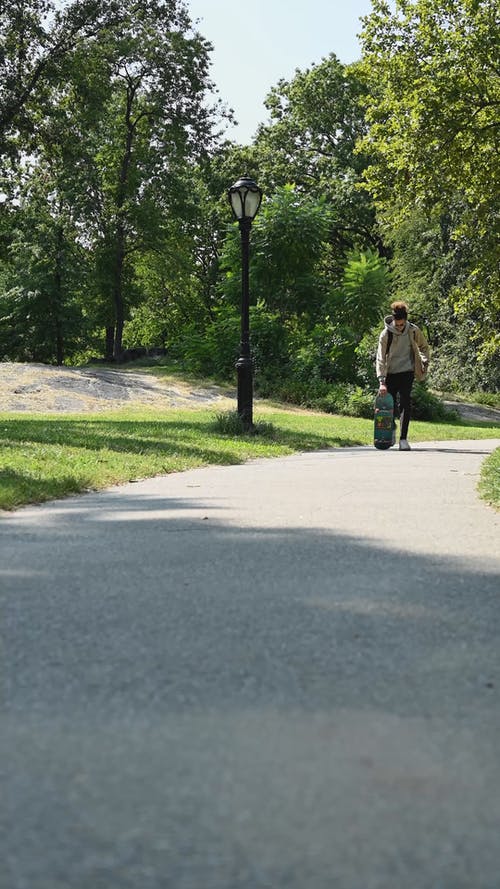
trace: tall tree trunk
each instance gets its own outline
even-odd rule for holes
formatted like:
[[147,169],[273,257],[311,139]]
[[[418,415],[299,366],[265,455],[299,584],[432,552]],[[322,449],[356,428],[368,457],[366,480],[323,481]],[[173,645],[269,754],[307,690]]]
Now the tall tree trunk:
[[59,225],[57,231],[54,283],[55,301],[55,319],[56,349],[56,362],[59,367],[64,363],[64,350],[62,316],[63,295],[62,278],[62,265],[64,245],[64,235],[63,226]]
[[113,290],[113,299],[115,314],[115,325],[113,355],[116,362],[120,363],[122,359],[122,342],[124,322],[123,276],[123,270],[125,255],[125,235],[123,223],[118,224],[116,238],[116,249],[114,275]]
[[106,326],[105,333],[105,360],[108,362],[112,362],[114,357],[115,329],[114,325]]
[[123,281],[123,274],[126,251],[126,232],[124,212],[132,153],[132,146],[135,133],[136,123],[132,121],[131,114],[137,87],[130,79],[127,90],[127,102],[125,115],[126,135],[126,142],[120,170],[116,199],[116,234],[113,291],[113,298],[115,318],[114,360],[119,363],[122,358],[122,339],[125,313],[124,308]]

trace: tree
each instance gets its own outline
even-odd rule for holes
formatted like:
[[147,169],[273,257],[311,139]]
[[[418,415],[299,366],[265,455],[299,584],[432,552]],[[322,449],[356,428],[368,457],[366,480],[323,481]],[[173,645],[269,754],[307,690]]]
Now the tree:
[[374,12],[366,18],[363,34],[363,67],[372,89],[368,110],[370,129],[366,144],[377,153],[377,163],[369,171],[368,178],[377,196],[387,198],[394,187],[403,206],[411,205],[417,199],[432,203],[444,194],[452,202],[457,191],[465,196],[469,206],[475,208],[478,220],[486,223],[499,191],[500,175],[497,159],[500,130],[500,74],[498,63],[500,28],[497,3],[492,0],[397,0],[395,13],[384,0],[373,0]]
[[[195,166],[215,142],[214,124],[219,114],[220,103],[208,104],[210,44],[193,29],[183,0],[87,0],[55,10],[50,0],[14,4],[1,18],[3,43],[0,61],[6,76],[0,106],[4,143],[12,154],[17,150],[22,162],[11,165],[6,191],[27,195],[30,179],[39,169],[38,190],[45,176],[48,204],[65,208],[74,223],[75,246],[93,258],[93,269],[89,277],[94,289],[87,302],[96,323],[106,328],[107,356],[120,361],[124,324],[131,310],[147,294],[139,289],[148,279],[141,256],[170,256],[175,269],[169,279],[178,278],[180,264],[171,243],[175,230],[185,258],[189,237],[194,251],[194,208],[190,193]],[[165,259],[161,264],[161,279],[165,281]],[[23,78],[16,80],[15,72],[22,69]],[[6,223],[6,250],[10,237]],[[190,276],[184,267],[184,281]]]
[[373,162],[366,172],[366,181],[374,197],[381,220],[393,229],[417,210],[451,217],[456,222],[451,237],[458,248],[467,242],[469,261],[463,266],[451,296],[457,316],[476,318],[476,349],[478,356],[500,352],[500,303],[498,199],[500,180],[498,153],[500,145],[500,73],[498,62],[500,27],[497,3],[492,0],[396,0],[394,11],[384,0],[374,0],[372,14],[365,18],[363,36],[363,69],[371,90],[367,113],[370,129],[360,148],[373,153]]
[[130,0],[119,35],[112,35],[99,53],[98,61],[109,76],[109,98],[104,107],[94,160],[98,193],[100,244],[96,245],[110,258],[110,295],[114,317],[114,359],[120,361],[124,325],[134,285],[134,256],[138,251],[159,249],[168,213],[180,214],[188,207],[186,170],[211,146],[215,111],[204,102],[208,87],[209,45],[198,33],[192,32],[189,18],[182,4],[176,0]]
[[81,40],[95,37],[106,27],[119,21],[120,4],[111,0],[78,0],[58,8],[52,0],[24,0],[3,4],[0,14],[0,156],[5,152],[16,150],[16,139],[19,132],[36,140],[36,129],[34,120],[50,86],[59,80],[60,66]]
[[[261,303],[270,311],[279,312],[283,319],[296,315],[302,316],[305,320],[314,318],[326,299],[328,280],[321,268],[321,262],[326,250],[329,227],[329,212],[325,201],[300,194],[295,187],[289,185],[276,190],[275,194],[264,202],[252,227],[250,265],[250,290],[253,301]],[[220,264],[225,274],[221,286],[226,299],[238,306],[241,292],[241,259],[239,233],[236,224],[228,237]]]
[[55,190],[47,197],[46,183],[36,174],[30,184],[30,188],[17,212],[9,249],[9,263],[4,268],[3,292],[0,296],[0,352],[3,358],[63,364],[66,353],[84,345],[83,293],[85,289],[85,254],[78,241],[70,209]]
[[259,129],[255,147],[261,174],[261,184],[268,192],[292,182],[299,191],[326,199],[330,209],[330,240],[342,264],[345,250],[367,246],[381,246],[374,224],[374,212],[371,199],[361,185],[361,175],[367,160],[356,150],[356,146],[366,129],[364,106],[366,87],[356,65],[343,66],[333,54],[305,71],[297,70],[292,81],[281,80],[271,91],[265,103],[270,113],[272,123]]

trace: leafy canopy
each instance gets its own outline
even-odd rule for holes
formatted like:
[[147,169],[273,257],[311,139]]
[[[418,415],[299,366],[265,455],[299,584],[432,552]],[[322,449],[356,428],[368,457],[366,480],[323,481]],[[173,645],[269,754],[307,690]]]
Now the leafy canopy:
[[500,68],[499,64],[500,24],[497,0],[396,0],[394,9],[384,0],[373,0],[373,12],[364,19],[362,68],[370,89],[367,113],[370,130],[360,144],[360,150],[371,153],[373,159],[364,176],[375,199],[380,217],[393,230],[418,209],[434,215],[436,211],[450,215],[456,222],[450,237],[466,259],[451,296],[458,318],[473,317],[478,356],[500,354],[500,226],[499,205],[500,183]]

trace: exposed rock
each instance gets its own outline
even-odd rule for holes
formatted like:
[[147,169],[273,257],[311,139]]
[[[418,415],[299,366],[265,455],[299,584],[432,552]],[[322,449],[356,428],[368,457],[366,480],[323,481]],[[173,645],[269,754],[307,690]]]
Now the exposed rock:
[[0,366],[0,410],[5,411],[72,413],[92,412],[132,406],[153,405],[160,409],[172,407],[192,407],[214,405],[225,407],[233,404],[235,394],[221,387],[209,385],[205,388],[195,387],[173,378],[162,381],[146,373],[95,367],[78,368],[4,362]]

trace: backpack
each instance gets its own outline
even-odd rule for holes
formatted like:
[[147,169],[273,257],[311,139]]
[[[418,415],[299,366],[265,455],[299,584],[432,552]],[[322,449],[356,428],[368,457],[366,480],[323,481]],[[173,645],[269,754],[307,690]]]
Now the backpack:
[[[420,358],[420,354],[416,342],[416,326],[410,322],[410,341],[415,354],[416,363],[415,368],[415,376],[418,381],[420,381],[424,379],[427,373],[428,367],[428,360]],[[387,361],[393,339],[393,332],[389,330],[387,337],[387,345],[385,354],[385,358]],[[420,369],[417,365],[417,360],[420,360]],[[375,361],[375,368],[376,366],[376,359]]]
[[[410,341],[412,344],[413,348],[415,348],[416,340],[416,326],[411,322],[409,322],[410,326],[410,331],[409,329],[410,337]],[[387,360],[393,339],[393,332],[389,330],[387,337],[387,344],[385,356]]]

